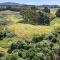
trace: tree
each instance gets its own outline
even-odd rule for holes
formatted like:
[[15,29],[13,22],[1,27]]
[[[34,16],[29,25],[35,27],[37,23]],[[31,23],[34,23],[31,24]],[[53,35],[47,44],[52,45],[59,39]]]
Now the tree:
[[44,12],[49,13],[50,13],[50,9],[47,7],[46,6],[43,10]]
[[39,9],[35,6],[32,6],[31,8],[32,10],[36,10]]
[[59,17],[60,19],[60,9],[58,9],[56,13],[56,17]]
[[44,12],[38,12],[39,16],[37,20],[36,20],[39,24],[46,25],[50,25],[50,19],[51,19],[49,14],[48,14]]
[[37,12],[36,9],[35,11],[33,7],[33,9],[29,8],[27,9],[21,10],[20,13],[23,17],[24,18],[24,22],[27,23],[36,24],[49,25],[50,23],[50,15],[46,14],[48,13],[41,12]]
[[7,6],[6,8],[7,10],[11,10],[11,6]]
[[29,23],[33,22],[33,19],[34,21],[37,15],[35,10],[30,8],[22,10],[21,9],[20,13],[23,17],[25,20],[24,21]]

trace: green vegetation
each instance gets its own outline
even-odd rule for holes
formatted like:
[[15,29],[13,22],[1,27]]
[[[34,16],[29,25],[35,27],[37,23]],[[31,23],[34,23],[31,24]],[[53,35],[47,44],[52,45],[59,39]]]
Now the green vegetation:
[[50,9],[46,8],[45,8],[41,11],[36,12],[38,11],[34,8],[32,9],[33,8],[29,8],[27,9],[26,7],[24,10],[23,8],[20,12],[20,13],[23,17],[24,18],[24,22],[27,23],[35,24],[36,26],[36,24],[43,25],[50,25],[50,21],[55,17],[52,17],[50,13]]
[[2,21],[7,20],[5,22],[7,22],[8,21],[10,24],[15,23],[24,19],[22,17],[19,13],[20,12],[8,11],[0,11],[0,20],[4,20]]
[[60,22],[60,18],[57,17],[51,21],[50,24],[53,25],[57,23],[58,25]]
[[43,11],[47,13],[50,13],[50,9],[47,8],[49,7],[45,7]]
[[60,17],[60,9],[58,9],[56,13],[56,17]]
[[31,10],[30,8],[26,9],[26,7],[24,11],[24,9],[22,10],[19,11],[21,12],[7,11],[0,11],[0,60],[59,60],[60,56],[59,58],[60,54],[59,56],[60,52],[60,18],[56,17],[56,15],[55,14],[57,9],[55,10],[56,9],[51,9],[45,8],[45,9],[41,11],[42,10],[36,11],[38,10],[34,7],[31,7]]
[[[7,52],[8,54],[7,55],[9,56],[6,56],[6,53],[4,57],[4,53],[2,56],[1,54],[1,58],[7,60],[7,59],[10,60],[14,60],[12,59],[17,60],[21,58],[24,60],[28,60],[26,59],[33,60],[40,60],[38,59],[43,60],[41,59],[46,60],[54,60],[55,58],[54,58],[56,53],[57,56],[56,57],[56,59],[59,54],[60,44],[60,40],[58,38],[60,35],[60,30],[56,30],[54,33],[53,31],[51,35],[49,34],[43,37],[41,36],[37,37],[33,37],[32,41],[28,42],[29,41],[18,41],[11,44]],[[55,52],[57,51],[58,53]]]

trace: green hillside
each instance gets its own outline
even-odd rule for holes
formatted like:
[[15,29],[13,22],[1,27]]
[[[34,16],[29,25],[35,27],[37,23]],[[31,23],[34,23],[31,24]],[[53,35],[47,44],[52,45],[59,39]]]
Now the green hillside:
[[[32,40],[33,37],[38,35],[38,36],[45,35],[45,34],[48,34],[51,33],[52,31],[55,31],[56,29],[60,28],[59,26],[60,26],[60,24],[58,24],[60,22],[60,20],[59,20],[60,18],[56,18],[53,20],[51,21],[51,24],[52,26],[36,25],[36,26],[30,24],[24,24],[24,23],[16,23],[17,22],[23,20],[22,16],[21,15],[19,15],[19,12],[13,12],[13,11],[0,11],[0,19],[3,19],[3,20],[8,20],[8,21],[14,22],[12,24],[10,24],[4,27],[3,29],[8,29],[8,30],[11,30],[14,31],[15,33],[20,38],[14,37],[11,39],[11,38],[4,38],[3,40],[0,41],[1,44],[0,44],[0,47],[6,47],[6,48],[9,46],[9,43],[13,41],[13,42],[20,39],[20,40],[29,40],[29,41]],[[53,12],[53,9],[51,9],[51,12]],[[12,40],[12,41],[9,42],[9,40]],[[56,12],[56,11],[55,11]],[[12,39],[13,39],[13,40]]]
[[[1,58],[2,60],[5,59],[3,60],[7,59],[5,60],[9,59],[5,57],[8,57],[10,56],[10,58],[13,57],[15,57],[11,59],[14,59],[15,58],[19,60],[25,60],[26,57],[27,59],[27,57],[31,59],[32,60],[36,60],[34,59],[38,60],[40,58],[44,60],[44,59],[47,60],[45,59],[50,60],[48,59],[52,60],[49,58],[52,58],[53,55],[51,54],[55,54],[55,49],[59,49],[60,47],[60,18],[56,17],[55,14],[57,10],[58,9],[54,10],[56,9],[51,9],[51,15],[55,17],[52,21],[51,19],[50,25],[35,25],[23,23],[20,22],[24,20],[22,16],[21,14],[20,16],[20,12],[8,11],[10,10],[6,11],[0,11],[0,24],[3,22],[6,23],[7,21],[7,24],[5,25],[0,25],[0,35],[1,36],[0,39],[0,52],[4,52],[5,56],[4,54],[3,58]],[[17,57],[19,58],[16,58]]]

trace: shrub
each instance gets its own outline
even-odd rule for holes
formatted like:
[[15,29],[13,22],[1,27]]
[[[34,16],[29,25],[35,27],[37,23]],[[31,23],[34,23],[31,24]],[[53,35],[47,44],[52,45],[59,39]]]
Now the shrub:
[[5,33],[6,33],[6,37],[11,38],[15,36],[15,32],[10,30],[6,30]]
[[48,40],[54,43],[58,42],[57,38],[58,36],[59,35],[55,32],[52,32],[52,33],[45,36],[44,39],[47,40]]
[[19,41],[15,44],[17,45],[17,49],[24,49],[25,42],[21,41]]
[[43,41],[37,43],[36,46],[37,47],[41,48],[46,47],[48,47],[46,48],[50,47],[51,42],[47,40],[43,40]]
[[32,40],[32,42],[36,43],[42,41],[44,37],[44,35],[40,36],[34,36]]
[[48,40],[53,41],[51,40],[55,37],[52,33],[47,35],[43,38],[46,40]]
[[10,54],[6,54],[3,58],[2,60],[17,60],[19,57],[17,53],[12,53]]
[[18,55],[20,57],[25,59],[26,57],[26,55],[27,51],[25,50],[19,50]]
[[13,31],[9,30],[3,30],[1,31],[0,32],[0,40],[4,40],[2,39],[4,38],[8,37],[6,38],[11,38],[15,36],[15,33]]
[[6,33],[2,31],[0,33],[0,40],[1,40],[6,37]]
[[26,56],[28,58],[30,58],[30,60],[34,57],[36,53],[33,48],[31,48],[27,51]]
[[17,60],[19,58],[18,53],[12,53],[10,56],[10,60]]
[[12,43],[8,51],[9,52],[13,51],[13,50],[17,49],[17,47],[16,43]]
[[37,52],[36,57],[38,57],[38,59],[45,60],[44,58],[44,54],[41,52],[42,53],[38,53]]
[[0,52],[0,57],[2,57],[6,54],[4,52]]

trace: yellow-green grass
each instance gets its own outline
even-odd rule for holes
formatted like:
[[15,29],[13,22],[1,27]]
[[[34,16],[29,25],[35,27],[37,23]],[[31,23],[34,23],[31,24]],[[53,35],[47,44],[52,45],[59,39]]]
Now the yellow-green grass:
[[55,14],[58,9],[59,8],[51,8],[53,9],[49,9],[51,10],[51,14],[54,16],[55,16],[55,19],[53,19],[50,23],[50,25],[53,25],[57,23],[60,24],[60,18],[57,17],[56,18]]
[[36,26],[28,24],[24,24],[20,23],[21,24],[17,23],[19,24],[15,24],[8,26],[8,29],[13,30],[14,30],[16,35],[21,39],[26,40],[31,40],[32,39],[34,35],[40,35],[40,36],[45,34],[49,34],[53,31],[54,31],[59,28],[60,28],[60,24],[58,24],[56,23],[55,25],[51,26],[43,26],[39,25],[41,26]]
[[[18,41],[19,39],[15,37],[11,38],[5,38],[2,40],[0,40],[0,51],[3,51],[6,52],[12,43]],[[6,51],[4,51],[4,50],[5,50]]]
[[[6,20],[9,21],[15,22],[15,23],[21,20],[23,20],[23,19],[19,12],[7,11],[0,11],[0,17],[2,17]],[[0,19],[1,19],[2,18],[0,18]]]
[[60,24],[60,18],[57,17],[51,21],[50,24],[53,25],[57,23]]
[[[17,22],[21,20],[23,20],[21,16],[13,15],[7,15],[6,18],[6,20],[11,21],[16,23]],[[20,20],[19,18],[20,16]]]
[[51,10],[51,14],[55,16],[55,14],[58,9],[56,8],[51,8],[53,9],[49,9]]
[[11,43],[12,39],[11,41],[12,37],[11,39],[9,38],[5,38],[1,40],[0,41],[0,47],[4,48],[8,48]]
[[7,49],[0,47],[0,51],[5,52],[7,52],[8,49],[6,48]]

